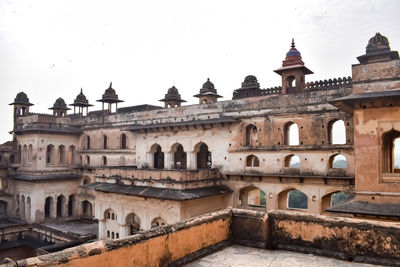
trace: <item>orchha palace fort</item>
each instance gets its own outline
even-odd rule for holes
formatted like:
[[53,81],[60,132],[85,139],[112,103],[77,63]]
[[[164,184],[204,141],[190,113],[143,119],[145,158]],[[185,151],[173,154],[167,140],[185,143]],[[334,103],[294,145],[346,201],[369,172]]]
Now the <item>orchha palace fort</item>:
[[[82,88],[74,100],[56,99],[49,114],[35,113],[28,91],[18,93],[10,105],[14,115],[14,125],[9,129],[13,139],[0,146],[0,236],[0,258],[7,258],[9,266],[127,266],[128,257],[138,266],[176,266],[187,262],[181,260],[200,251],[211,251],[219,244],[236,243],[265,248],[290,250],[331,256],[347,260],[393,265],[400,264],[400,62],[398,51],[391,50],[387,37],[378,33],[368,41],[365,53],[355,58],[351,77],[332,77],[318,81],[308,81],[306,75],[314,73],[306,65],[293,39],[282,62],[276,62],[277,68],[273,71],[282,78],[282,83],[273,88],[263,88],[255,76],[249,75],[232,92],[232,100],[219,101],[218,86],[208,78],[194,96],[200,101],[194,105],[186,105],[175,85],[159,96],[162,106],[148,105],[129,106],[111,83],[98,99],[87,99]],[[95,100],[102,103],[102,110],[90,110]],[[117,260],[114,265],[105,258]]]

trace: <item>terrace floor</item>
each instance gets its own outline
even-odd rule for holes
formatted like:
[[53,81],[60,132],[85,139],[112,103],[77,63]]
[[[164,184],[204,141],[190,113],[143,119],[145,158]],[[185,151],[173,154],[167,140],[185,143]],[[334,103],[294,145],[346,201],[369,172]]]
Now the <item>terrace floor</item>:
[[374,267],[378,266],[380,265],[375,265],[349,262],[327,257],[317,256],[310,254],[305,254],[292,252],[281,250],[267,250],[237,245],[233,245],[222,250],[185,265],[187,267],[194,267],[239,266],[243,266],[247,267],[254,266],[283,267],[295,267],[299,266],[308,267],[339,267]]

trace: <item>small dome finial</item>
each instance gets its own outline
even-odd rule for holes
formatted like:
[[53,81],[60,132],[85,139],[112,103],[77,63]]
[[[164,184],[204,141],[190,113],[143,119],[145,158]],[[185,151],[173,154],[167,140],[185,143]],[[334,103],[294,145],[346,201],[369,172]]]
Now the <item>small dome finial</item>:
[[83,90],[81,86],[81,88],[80,93],[83,94]]
[[291,48],[295,48],[295,45],[294,38],[292,38]]
[[109,88],[112,88],[112,82],[110,82]]

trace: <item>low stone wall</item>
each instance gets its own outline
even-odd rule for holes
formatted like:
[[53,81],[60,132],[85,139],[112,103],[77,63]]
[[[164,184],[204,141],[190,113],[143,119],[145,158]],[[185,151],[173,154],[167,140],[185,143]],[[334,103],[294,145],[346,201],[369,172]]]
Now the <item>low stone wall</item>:
[[267,223],[268,215],[264,212],[241,209],[232,209],[232,222],[231,226],[232,238],[233,242],[239,244],[247,246],[262,248],[268,248],[269,244],[269,224]]
[[18,261],[16,266],[52,266],[56,265],[65,266],[106,267],[114,266],[118,267],[123,266],[158,266],[179,265],[192,260],[205,254],[209,254],[211,250],[224,246],[230,236],[231,214],[230,209],[221,211],[188,220],[184,222],[157,228],[139,233],[122,239],[100,241],[71,248],[58,252]]
[[328,256],[350,261],[363,262],[393,266],[400,266],[400,223],[368,221],[348,218],[330,217],[319,215],[304,214],[296,212],[273,211],[268,214],[268,220],[270,235],[269,242],[269,246],[273,248],[289,250],[306,253]]
[[308,214],[290,211],[272,211],[268,213],[247,210],[233,209],[228,209],[188,220],[184,222],[144,231],[132,236],[116,240],[104,240],[79,246],[58,252],[22,260],[11,266],[93,266],[99,267],[106,266],[179,266],[229,245],[233,242],[248,246],[270,249],[282,249],[333,257],[346,260],[372,263],[391,266],[400,266],[400,223],[380,222]]

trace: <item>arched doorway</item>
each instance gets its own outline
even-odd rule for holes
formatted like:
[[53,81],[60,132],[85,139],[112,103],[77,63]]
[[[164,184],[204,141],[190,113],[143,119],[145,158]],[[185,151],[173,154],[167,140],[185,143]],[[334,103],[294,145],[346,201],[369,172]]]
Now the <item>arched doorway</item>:
[[162,152],[161,146],[157,144],[156,143],[154,148],[153,146],[154,154],[154,168],[159,169],[164,169],[164,152]]
[[82,217],[83,217],[87,218],[92,219],[92,205],[88,200],[84,200],[81,204],[82,212]]
[[266,195],[264,191],[257,187],[253,186],[247,186],[249,187],[242,188],[239,192],[239,201],[238,205],[240,208],[258,210],[262,209],[261,210],[265,211],[266,207]]
[[167,223],[163,218],[159,217],[158,217],[154,219],[153,220],[151,223],[151,228],[163,226],[167,224]]
[[125,223],[126,228],[126,232],[128,235],[132,235],[133,234],[140,230],[140,219],[136,214],[132,213],[131,213],[127,215],[126,220],[126,225]]
[[7,215],[7,202],[0,200],[0,217],[6,217]]
[[75,201],[76,203],[75,195],[70,195],[68,201],[68,216],[70,217],[76,215],[74,214],[75,206]]
[[53,217],[53,208],[54,202],[53,198],[49,196],[45,200],[45,209],[44,207],[45,213],[45,218],[49,218]]
[[203,143],[202,143],[199,148],[199,150],[197,153],[197,167],[198,169],[211,168],[212,164],[212,160],[211,153],[208,149],[208,148],[207,144]]
[[65,209],[66,199],[64,195],[61,195],[57,197],[57,206],[56,213],[57,217],[65,217]]
[[177,169],[186,169],[187,167],[187,156],[186,152],[184,152],[183,146],[180,144],[176,144],[174,147],[173,152],[174,150],[174,168]]

